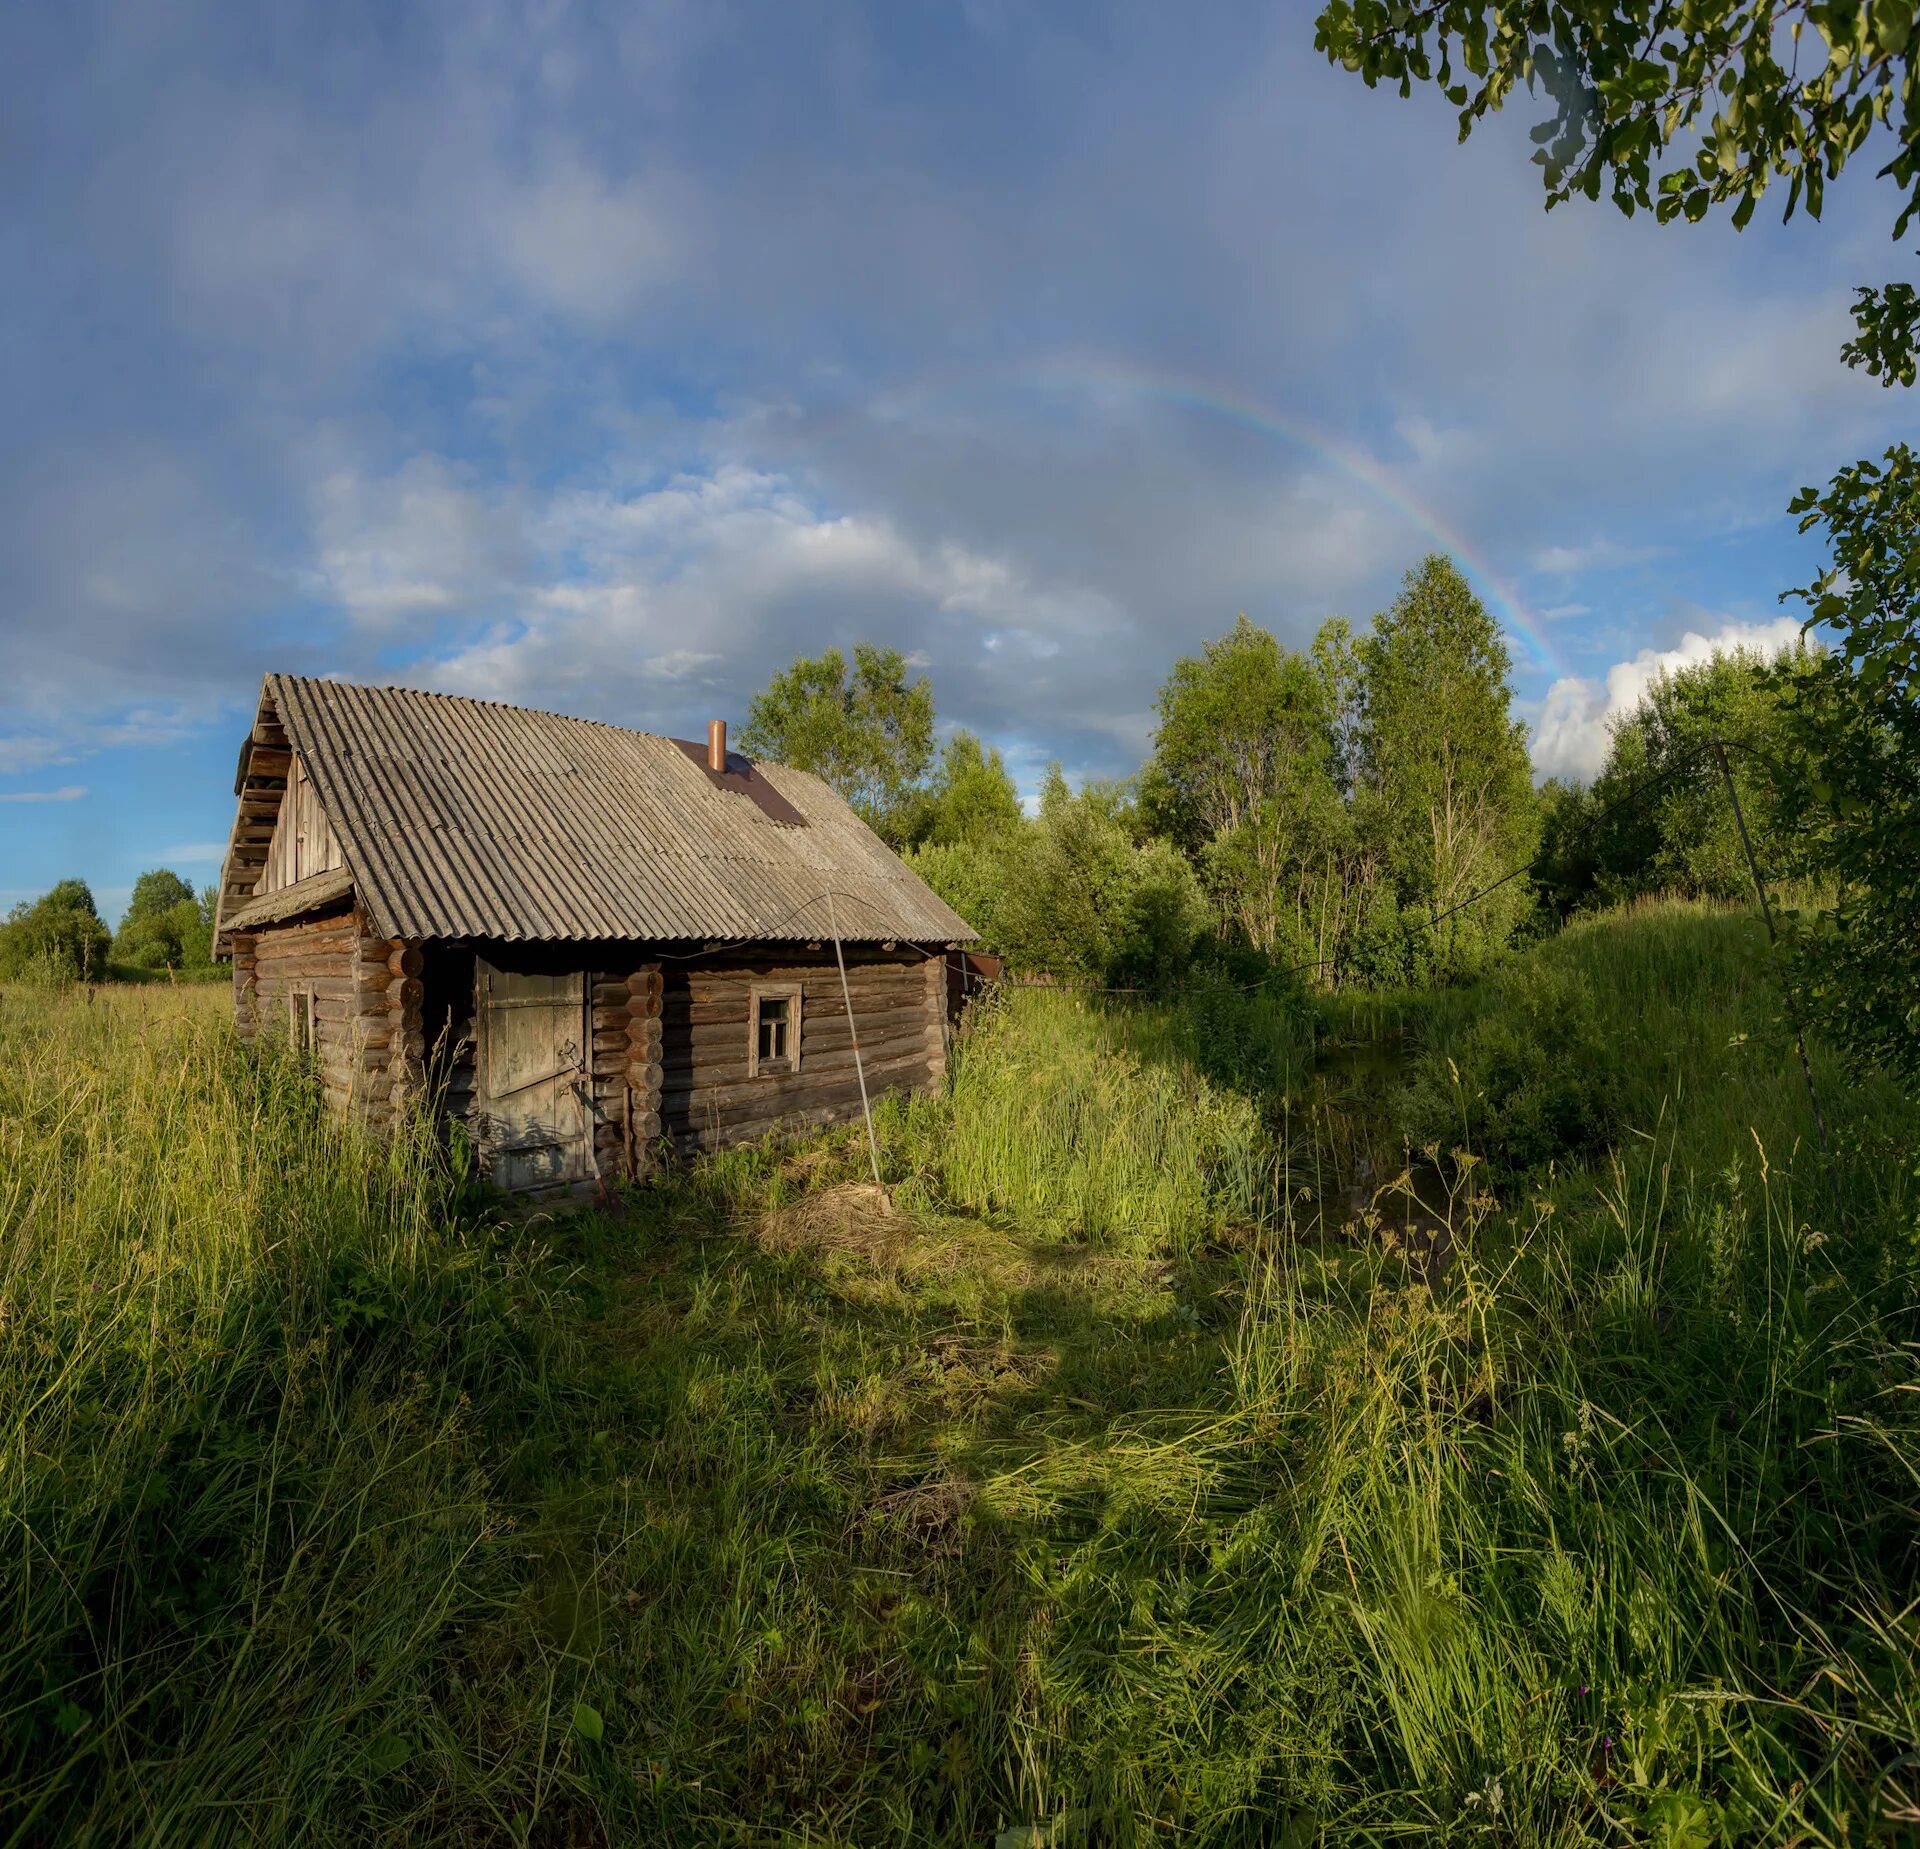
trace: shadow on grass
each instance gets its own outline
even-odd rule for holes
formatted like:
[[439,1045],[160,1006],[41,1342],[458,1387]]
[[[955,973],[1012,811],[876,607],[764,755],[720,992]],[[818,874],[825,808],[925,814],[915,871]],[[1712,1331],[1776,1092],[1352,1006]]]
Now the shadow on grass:
[[[1223,1263],[1147,1261],[1035,1241],[980,1221],[924,1218],[895,1264],[828,1248],[770,1253],[684,1200],[571,1228],[600,1311],[556,1387],[578,1415],[523,1439],[520,1484],[539,1508],[525,1539],[549,1564],[529,1582],[537,1619],[587,1660],[606,1724],[596,1786],[610,1823],[691,1840],[718,1840],[739,1806],[750,1806],[766,1841],[822,1824],[828,1840],[980,1840],[1084,1806],[1103,1781],[1090,1760],[1120,1737],[1112,1711],[1080,1741],[1056,1737],[1069,1696],[1047,1659],[1067,1600],[1085,1660],[1124,1673],[1131,1592],[1177,1578],[1195,1537],[1196,1467],[1179,1442],[1216,1402],[1234,1310]],[[1103,1836],[1083,1817],[1070,1841]],[[1111,1595],[1085,1579],[1111,1574]]]

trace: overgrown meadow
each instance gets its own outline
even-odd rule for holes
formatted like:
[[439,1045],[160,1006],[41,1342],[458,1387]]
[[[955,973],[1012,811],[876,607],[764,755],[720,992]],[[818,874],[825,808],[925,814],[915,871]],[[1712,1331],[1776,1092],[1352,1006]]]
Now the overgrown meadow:
[[601,1211],[526,1220],[469,1189],[429,1134],[378,1145],[330,1126],[296,1066],[237,1047],[218,995],[156,988],[0,998],[0,1844],[63,1843],[1492,1843],[1869,1844],[1920,1833],[1916,1128],[1893,1088],[1849,1083],[1816,1043],[1836,1162],[1823,1163],[1753,916],[1668,904],[1583,921],[1461,992],[1351,1001],[1211,985],[1160,1006],[1018,991],[975,1008],[942,1095],[881,1114],[892,1212],[866,1191],[855,1137],[735,1152]]

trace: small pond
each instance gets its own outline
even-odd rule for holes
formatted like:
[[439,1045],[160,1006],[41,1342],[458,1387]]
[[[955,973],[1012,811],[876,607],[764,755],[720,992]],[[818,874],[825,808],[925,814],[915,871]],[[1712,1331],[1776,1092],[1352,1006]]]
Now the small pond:
[[1300,1230],[1329,1239],[1384,1236],[1426,1264],[1444,1266],[1451,1246],[1450,1229],[1460,1212],[1440,1169],[1419,1150],[1408,1150],[1393,1125],[1390,1094],[1409,1078],[1414,1048],[1403,1031],[1370,1038],[1327,1037],[1318,1043],[1305,1086],[1283,1106],[1281,1130],[1287,1149],[1287,1176]]

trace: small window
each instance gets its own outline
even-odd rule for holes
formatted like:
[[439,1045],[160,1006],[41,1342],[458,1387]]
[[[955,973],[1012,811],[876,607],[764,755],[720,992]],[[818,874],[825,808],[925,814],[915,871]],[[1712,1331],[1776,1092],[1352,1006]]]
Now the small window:
[[796,1072],[799,1068],[801,997],[798,988],[764,989],[756,988],[751,991],[749,1065],[749,1077]]
[[309,989],[292,989],[288,993],[289,1016],[289,1041],[294,1050],[301,1052],[311,1051],[315,1043],[315,1004],[313,992]]

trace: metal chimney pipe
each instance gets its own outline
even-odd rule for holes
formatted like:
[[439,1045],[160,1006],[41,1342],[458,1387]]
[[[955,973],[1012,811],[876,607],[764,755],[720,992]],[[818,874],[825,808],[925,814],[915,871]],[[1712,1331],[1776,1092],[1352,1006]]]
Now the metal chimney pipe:
[[716,773],[724,772],[726,768],[727,746],[727,727],[724,719],[710,720],[708,732],[708,762],[710,770]]

